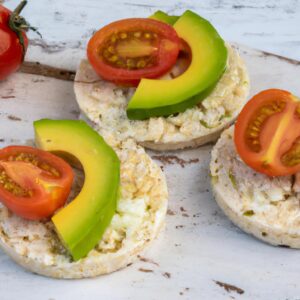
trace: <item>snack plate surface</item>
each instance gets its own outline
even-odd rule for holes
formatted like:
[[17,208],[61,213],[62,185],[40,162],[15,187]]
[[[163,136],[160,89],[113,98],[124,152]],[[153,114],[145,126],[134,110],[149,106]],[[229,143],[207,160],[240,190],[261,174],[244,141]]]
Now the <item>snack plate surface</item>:
[[[93,279],[68,281],[45,278],[27,272],[10,260],[7,256],[0,252],[0,279],[1,299],[44,299],[48,300],[85,299],[178,299],[296,299],[300,293],[299,277],[300,265],[300,250],[294,250],[269,246],[243,233],[228,220],[217,206],[210,192],[208,169],[212,145],[207,145],[198,149],[168,153],[149,153],[163,168],[166,173],[170,195],[166,228],[160,236],[135,264],[113,274]],[[22,73],[18,73],[5,82],[0,83],[0,147],[10,144],[32,144],[33,132],[32,120],[43,118],[77,118],[80,114],[73,94],[73,82]],[[263,89],[275,87],[289,90],[296,95],[300,95],[300,62],[287,59],[236,45],[249,68],[251,81],[251,96]]]

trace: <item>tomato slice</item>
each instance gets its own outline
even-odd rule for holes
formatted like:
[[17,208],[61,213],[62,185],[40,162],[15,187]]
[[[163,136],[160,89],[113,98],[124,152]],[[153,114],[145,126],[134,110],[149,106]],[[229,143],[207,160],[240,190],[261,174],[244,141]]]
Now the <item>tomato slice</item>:
[[268,89],[256,95],[245,105],[238,118],[235,126],[234,139],[237,151],[244,162],[257,171],[270,176],[280,176],[294,174],[300,170],[300,100],[287,91],[276,89]]
[[170,72],[171,77],[174,78],[178,77],[182,74],[187,70],[191,63],[192,57],[192,53],[190,48],[188,44],[182,39],[180,39],[180,50],[175,64]]
[[175,64],[179,51],[180,40],[176,32],[173,27],[165,23],[156,20],[145,18],[132,18],[114,22],[104,27],[94,34],[88,44],[87,51],[87,55],[90,62],[97,74],[104,79],[120,84],[137,86],[141,78],[156,78],[167,72]]
[[64,205],[70,192],[74,176],[72,169],[64,160],[48,152],[34,148],[25,146],[10,146],[0,150],[0,201],[9,209],[16,214],[24,218],[32,220],[38,220],[49,217],[60,207]]

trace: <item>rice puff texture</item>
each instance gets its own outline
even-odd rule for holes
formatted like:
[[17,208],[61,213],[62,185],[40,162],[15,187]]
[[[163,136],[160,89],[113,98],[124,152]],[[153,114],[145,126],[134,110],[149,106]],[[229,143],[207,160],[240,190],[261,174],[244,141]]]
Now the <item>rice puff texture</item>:
[[234,128],[232,127],[224,131],[212,151],[210,167],[212,187],[213,193],[218,204],[230,220],[246,232],[253,235],[257,238],[273,245],[284,246],[295,248],[300,248],[300,217],[299,200],[300,196],[295,189],[294,180],[293,176],[268,177],[253,170],[244,163],[236,152],[235,145],[233,140]]
[[186,110],[186,111],[167,117],[157,117],[146,120],[128,120],[126,113],[126,108],[129,101],[135,90],[134,88],[123,88],[102,79],[94,72],[92,67],[86,59],[81,62],[76,74],[74,87],[77,101],[82,112],[88,119],[94,123],[96,128],[101,134],[104,132],[112,132],[121,140],[130,137],[134,139],[143,146],[155,150],[173,150],[194,147],[216,140],[224,128],[233,122],[245,103],[249,93],[249,78],[246,66],[235,49],[228,45],[228,55],[227,68],[211,94],[198,105]]
[[[77,278],[92,277],[113,272],[126,266],[135,260],[138,254],[157,236],[164,224],[167,207],[168,192],[165,177],[161,170],[145,152],[143,148],[139,146],[131,139],[121,142],[110,139],[110,143],[114,148],[121,161],[121,196],[118,203],[116,212],[110,225],[106,230],[103,237],[95,247],[86,257],[74,262],[60,242],[55,232],[51,221],[46,222],[30,221],[18,217],[10,212],[5,206],[0,206],[0,246],[11,258],[28,270],[46,276],[58,278]],[[77,172],[76,181],[72,189],[71,200],[79,192],[85,177],[82,172]]]

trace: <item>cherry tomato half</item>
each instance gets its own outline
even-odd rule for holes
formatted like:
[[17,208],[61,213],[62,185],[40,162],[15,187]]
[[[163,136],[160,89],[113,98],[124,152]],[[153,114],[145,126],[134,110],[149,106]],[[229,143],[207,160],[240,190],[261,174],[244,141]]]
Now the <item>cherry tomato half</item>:
[[191,50],[188,44],[182,39],[180,39],[180,50],[175,64],[172,68],[170,72],[171,77],[174,78],[178,77],[186,71],[190,65],[191,64],[192,56]]
[[145,18],[132,18],[114,22],[104,27],[94,34],[88,43],[87,54],[89,61],[99,76],[105,79],[116,83],[136,86],[142,78],[156,78],[167,72],[175,63],[179,52],[180,40],[176,32],[172,26],[156,20]]
[[[23,60],[28,44],[28,40],[25,31],[28,26],[24,19],[19,16],[18,14],[22,9],[25,6],[26,2],[22,1],[20,6],[14,11],[16,20],[11,20],[12,24],[14,24],[14,28],[11,27],[9,23],[12,13],[12,12],[0,4],[0,80],[2,80],[18,69]],[[20,23],[14,23],[15,21]]]
[[5,206],[16,214],[26,219],[37,220],[51,216],[59,207],[63,206],[67,199],[71,189],[74,175],[71,167],[62,159],[48,152],[34,148],[25,146],[10,146],[0,150],[0,200]]
[[237,151],[244,162],[252,168],[259,172],[272,176],[290,175],[300,171],[300,100],[287,91],[276,89],[272,89],[263,91],[255,96],[245,105],[238,118],[235,126],[234,139]]

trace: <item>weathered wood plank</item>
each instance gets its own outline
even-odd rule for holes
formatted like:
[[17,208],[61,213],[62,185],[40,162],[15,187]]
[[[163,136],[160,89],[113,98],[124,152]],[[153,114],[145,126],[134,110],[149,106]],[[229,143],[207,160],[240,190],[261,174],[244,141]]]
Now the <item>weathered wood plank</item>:
[[[74,57],[73,68],[79,56],[84,56],[86,44],[93,31],[110,22],[117,19],[136,16],[145,17],[159,9],[164,10],[172,14],[180,14],[186,9],[192,9],[212,21],[225,39],[241,43],[259,49],[300,60],[300,0],[270,0],[266,1],[250,0],[188,0],[184,1],[178,0],[167,0],[163,1],[157,0],[112,0],[108,1],[90,0],[66,0],[62,1],[54,0],[50,1],[45,0],[29,1],[28,5],[24,11],[24,15],[33,25],[38,27],[43,36],[43,42],[33,33],[29,34],[33,46],[38,49],[29,52],[28,61],[38,61],[42,58],[42,63],[56,66],[61,61],[54,58],[62,56],[58,54],[68,48]],[[18,0],[6,0],[5,4],[12,9],[17,4]],[[47,60],[49,52],[53,58],[49,58],[50,64]],[[67,57],[63,57],[66,62],[71,60]]]
[[[299,251],[269,247],[240,232],[220,211],[209,193],[208,168],[210,145],[199,149],[177,153],[178,161],[196,161],[184,168],[177,164],[164,166],[169,183],[173,187],[170,191],[170,212],[168,216],[166,233],[153,246],[146,256],[157,263],[151,266],[154,272],[145,273],[138,270],[148,269],[147,262],[143,260],[124,270],[95,280],[71,281],[60,281],[43,278],[23,271],[6,256],[0,253],[0,279],[1,299],[55,299],[59,300],[72,299],[157,299],[157,294],[162,299],[293,299],[299,298],[300,291],[298,267]],[[73,73],[81,58],[85,56],[86,43],[94,30],[107,23],[116,19],[134,16],[147,16],[156,10],[161,9],[173,14],[179,14],[186,9],[193,9],[212,21],[225,39],[242,43],[276,53],[277,55],[240,47],[241,54],[246,59],[252,80],[251,95],[262,89],[273,87],[288,89],[299,96],[300,54],[300,0],[271,0],[267,1],[251,0],[180,0],[112,0],[108,1],[90,0],[31,0],[23,14],[43,33],[43,41],[30,32],[31,45],[27,57],[27,61],[38,62],[43,65],[25,65],[22,70],[28,74],[18,73],[0,83],[0,145],[29,143],[33,136],[32,121],[41,118],[77,118],[79,113],[74,94],[72,82],[56,79],[62,69],[71,71],[65,79],[72,79]],[[245,294],[229,294],[214,282],[220,282]],[[4,4],[11,8],[17,5],[18,0],[6,0]],[[281,56],[291,56],[292,60]]]
[[[166,231],[142,257],[146,257],[130,267],[110,275],[92,280],[72,281],[60,281],[43,278],[26,272],[17,266],[4,254],[0,253],[0,279],[1,299],[25,299],[38,300],[43,299],[72,300],[109,299],[158,299],[158,294],[160,299],[255,299],[259,300],[272,299],[297,299],[300,292],[298,267],[294,267],[299,258],[299,252],[289,249],[270,247],[242,233],[221,213],[209,191],[208,165],[210,158],[211,144],[198,149],[172,153],[172,160],[165,159],[161,162],[166,173],[170,190],[169,210]],[[5,81],[0,83],[0,147],[9,144],[32,143],[33,133],[32,121],[41,118],[77,118],[79,113],[74,94],[72,82],[53,78],[29,74],[17,73]],[[251,95],[265,88],[275,87],[287,89],[300,96],[300,87],[299,83],[300,67],[299,62],[236,45],[247,63],[251,77]],[[155,153],[157,162],[161,159]],[[151,268],[152,272],[143,272]]]
[[73,81],[75,77],[75,71],[68,70],[60,68],[56,68],[51,66],[41,64],[38,62],[24,62],[21,66],[19,70],[19,72],[27,74],[31,74],[54,78],[64,80]]

